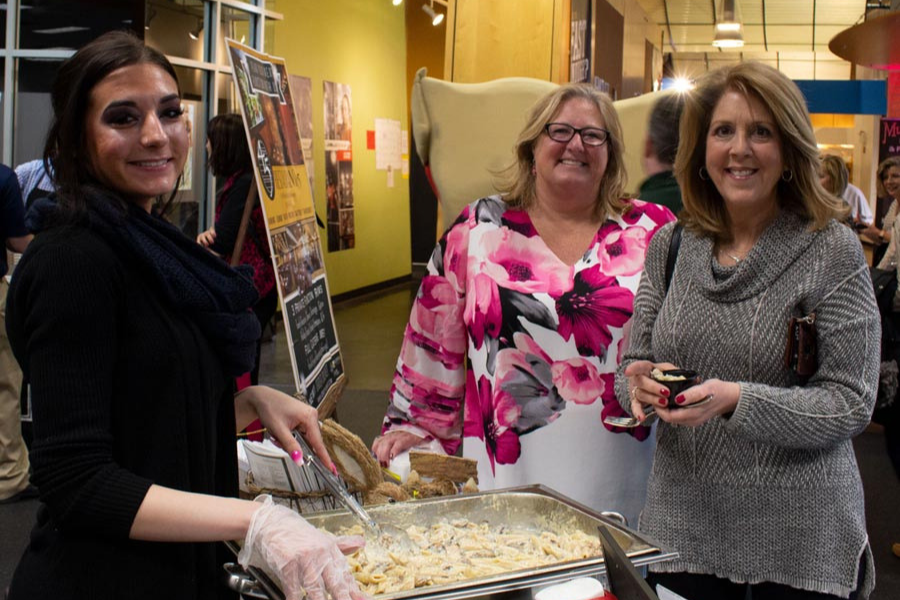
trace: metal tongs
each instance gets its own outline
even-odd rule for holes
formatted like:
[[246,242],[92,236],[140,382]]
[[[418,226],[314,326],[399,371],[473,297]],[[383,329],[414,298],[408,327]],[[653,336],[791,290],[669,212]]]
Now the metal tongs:
[[357,518],[373,533],[380,536],[383,532],[378,524],[359,503],[347,489],[342,479],[327,468],[299,433],[295,431],[293,435],[300,445],[303,452],[303,459],[304,464],[311,466],[330,492]]

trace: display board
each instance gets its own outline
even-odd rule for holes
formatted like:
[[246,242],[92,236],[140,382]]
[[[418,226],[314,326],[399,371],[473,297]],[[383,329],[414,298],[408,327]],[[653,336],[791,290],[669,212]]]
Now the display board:
[[345,381],[342,360],[336,332],[310,185],[303,156],[299,128],[286,67],[284,60],[258,52],[228,38],[227,44],[236,87],[240,92],[242,114],[253,161],[258,192],[272,249],[276,279],[297,391],[324,416],[330,415]]

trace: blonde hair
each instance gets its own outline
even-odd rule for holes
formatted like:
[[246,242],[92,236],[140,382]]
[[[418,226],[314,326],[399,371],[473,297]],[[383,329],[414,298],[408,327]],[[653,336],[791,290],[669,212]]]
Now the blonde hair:
[[512,163],[498,174],[497,190],[502,193],[507,204],[513,207],[528,209],[534,204],[536,193],[536,177],[532,170],[534,162],[534,147],[545,130],[545,126],[555,118],[563,104],[574,99],[587,100],[597,108],[610,134],[606,143],[608,150],[608,161],[596,201],[596,210],[598,214],[620,215],[630,204],[625,189],[627,178],[624,162],[624,146],[620,121],[610,98],[605,94],[586,84],[566,84],[557,88],[539,100],[530,110],[526,124],[518,137],[515,147],[515,158]]
[[821,171],[828,175],[833,189],[825,189],[837,196],[841,196],[847,187],[849,175],[846,165],[840,157],[833,155],[823,155],[821,158]]
[[735,91],[749,98],[757,98],[772,114],[780,136],[785,175],[778,183],[777,197],[781,208],[798,214],[808,219],[812,230],[823,229],[832,218],[840,220],[848,213],[843,201],[823,188],[818,178],[819,153],[805,100],[796,85],[778,70],[761,63],[751,61],[718,69],[707,74],[688,96],[681,123],[679,152],[676,157],[675,174],[682,190],[684,209],[678,217],[686,227],[698,234],[724,240],[730,238],[729,219],[721,194],[707,176],[701,176],[701,167],[705,170],[706,142],[712,115],[719,101],[727,92]]

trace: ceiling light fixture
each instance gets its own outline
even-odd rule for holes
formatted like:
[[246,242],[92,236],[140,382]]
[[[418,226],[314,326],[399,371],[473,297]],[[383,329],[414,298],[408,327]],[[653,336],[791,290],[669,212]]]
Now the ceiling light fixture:
[[197,28],[191,31],[188,34],[191,39],[196,41],[200,39],[200,36],[203,30],[203,20],[200,18],[198,18]]
[[394,6],[398,6],[403,3],[401,2],[404,0],[392,0],[393,7]]
[[431,18],[433,26],[437,26],[442,22],[444,18],[444,13],[436,12],[433,7],[433,0],[431,0],[431,4],[422,4],[422,10]]
[[742,31],[742,24],[738,15],[735,0],[722,0],[720,16],[715,25],[715,35],[711,45],[720,48],[732,48],[743,47],[744,43]]

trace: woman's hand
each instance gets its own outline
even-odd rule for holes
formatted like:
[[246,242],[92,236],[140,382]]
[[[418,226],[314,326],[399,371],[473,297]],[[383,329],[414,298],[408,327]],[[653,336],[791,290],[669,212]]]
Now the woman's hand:
[[214,242],[216,238],[216,234],[214,226],[200,233],[197,237],[197,243],[206,248],[209,248]]
[[650,406],[658,410],[668,404],[669,389],[650,378],[650,372],[655,368],[661,370],[675,369],[676,367],[670,363],[655,363],[648,361],[636,361],[625,368],[625,374],[629,383],[629,391],[631,399],[631,412],[634,417],[643,422],[646,416],[644,411],[645,407]]
[[[736,408],[740,395],[740,384],[733,382],[727,382],[717,379],[710,379],[685,390],[674,399],[678,408],[671,408],[657,407],[657,413],[660,419],[672,424],[695,427],[703,424],[715,417],[732,413]],[[708,401],[696,407],[690,406],[708,398]]]
[[886,241],[884,237],[885,232],[877,227],[873,224],[867,225],[863,230],[862,228],[861,233],[872,240],[876,243],[881,243],[884,241]]
[[[637,361],[626,367],[625,374],[629,381],[632,414],[641,421],[645,419],[644,407],[652,406],[661,420],[674,424],[689,426],[698,426],[719,415],[729,414],[735,410],[740,396],[740,385],[733,382],[726,382],[716,379],[711,379],[689,388],[674,398],[677,408],[667,408],[669,390],[649,376],[653,368],[664,370],[678,368],[670,363],[653,363],[649,361]],[[689,406],[708,399],[708,401],[696,407]]]
[[254,514],[238,559],[242,567],[255,566],[274,576],[279,582],[287,600],[300,600],[306,595],[312,600],[326,600],[326,592],[330,593],[333,600],[362,600],[367,597],[360,591],[343,554],[351,554],[366,544],[362,536],[346,536],[338,537],[314,527],[293,510],[273,503],[271,496],[265,496],[262,504]]
[[316,409],[302,401],[272,388],[264,386],[251,386],[238,393],[235,397],[236,420],[240,430],[255,418],[259,419],[268,432],[297,463],[303,457],[299,443],[293,437],[293,430],[298,430],[326,467],[334,471],[334,466],[323,443]]
[[403,452],[422,443],[425,439],[407,431],[402,431],[398,430],[389,432],[382,436],[375,439],[373,443],[372,450],[376,458],[382,467],[387,467],[391,459]]

